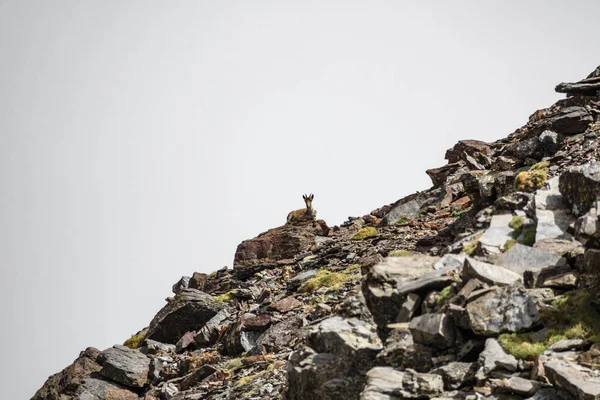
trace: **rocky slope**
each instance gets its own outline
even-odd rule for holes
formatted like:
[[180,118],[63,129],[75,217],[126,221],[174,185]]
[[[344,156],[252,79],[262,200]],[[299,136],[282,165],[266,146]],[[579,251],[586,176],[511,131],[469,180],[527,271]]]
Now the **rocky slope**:
[[557,91],[567,93],[567,98],[534,113],[523,127],[497,142],[461,141],[446,153],[447,165],[427,171],[434,186],[331,228],[311,212],[238,245],[233,268],[181,278],[173,287],[174,295],[145,328],[123,344],[103,351],[88,347],[69,367],[50,377],[32,399],[290,399],[352,399],[373,400],[415,398],[458,399],[513,399],[596,398],[600,393],[600,311],[597,305],[600,285],[600,232],[597,197],[600,192],[600,165],[598,161],[600,67],[582,82],[557,85]]

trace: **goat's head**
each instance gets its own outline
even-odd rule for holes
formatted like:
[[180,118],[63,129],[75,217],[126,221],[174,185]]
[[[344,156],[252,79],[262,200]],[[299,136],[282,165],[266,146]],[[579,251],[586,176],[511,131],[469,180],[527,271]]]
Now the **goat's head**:
[[314,194],[309,194],[311,195],[303,195],[303,198],[306,205],[306,208],[310,210],[311,208],[312,210],[312,202],[314,198]]

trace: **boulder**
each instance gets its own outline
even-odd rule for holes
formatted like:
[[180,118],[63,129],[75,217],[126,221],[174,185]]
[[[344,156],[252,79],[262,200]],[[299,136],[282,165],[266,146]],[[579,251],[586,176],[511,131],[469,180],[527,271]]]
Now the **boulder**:
[[170,302],[158,312],[149,325],[148,331],[145,338],[155,340],[164,343],[175,344],[186,332],[198,330],[220,311],[227,307],[222,303],[217,301],[211,296],[205,293],[195,289],[187,288],[189,289],[182,289],[175,297],[174,301]]
[[478,373],[481,379],[482,378],[497,370],[501,370],[516,371],[518,367],[518,360],[513,356],[506,353],[496,339],[488,338],[485,343],[484,351],[479,355],[479,363],[481,367]]
[[418,343],[442,349],[450,347],[454,344],[455,336],[455,329],[451,319],[444,314],[425,314],[415,318],[409,323],[409,328],[415,342]]
[[558,266],[552,266],[536,270],[526,271],[524,274],[524,280],[527,287],[536,288],[540,288],[544,287],[562,289],[572,289],[576,287],[578,280],[577,274],[567,265],[562,265]]
[[102,367],[96,361],[100,351],[92,347],[90,347],[80,353],[77,359],[70,365],[60,372],[49,377],[41,388],[35,394],[31,400],[59,400],[63,396],[71,395],[74,388],[83,383],[84,379],[93,373],[99,371]]
[[291,278],[286,282],[288,289],[296,291],[305,281],[315,277],[317,273],[317,269],[310,269],[312,270],[303,271]]
[[494,392],[515,394],[525,396],[531,396],[538,392],[541,389],[550,385],[545,385],[540,382],[534,381],[516,376],[504,379],[491,379],[490,382]]
[[419,310],[421,303],[421,297],[415,293],[411,293],[407,295],[407,296],[404,302],[401,307],[397,317],[396,318],[396,322],[400,323],[404,322],[408,322],[412,319],[415,314]]
[[500,253],[504,247],[506,242],[513,239],[513,229],[509,225],[513,217],[512,214],[503,214],[499,215],[493,215],[489,227],[479,239],[479,246],[488,253]]
[[530,330],[536,326],[541,322],[538,310],[532,300],[523,288],[517,285],[501,288],[496,287],[485,294],[468,303],[466,309],[472,331],[478,335],[493,336],[507,332],[520,332]]
[[534,199],[533,206],[537,223],[535,237],[535,242],[546,239],[564,239],[568,240],[572,239],[572,235],[567,232],[570,226],[575,220],[567,208],[559,189],[559,177],[555,177],[547,181],[547,188],[537,190]]
[[415,218],[421,207],[427,199],[425,196],[414,195],[410,195],[396,202],[382,219],[380,225],[385,226],[394,225],[398,221],[404,218],[409,220]]
[[465,279],[477,279],[483,282],[493,285],[509,285],[521,280],[521,275],[508,269],[495,265],[482,262],[469,257],[466,258],[463,271],[463,275]]
[[315,237],[321,232],[318,226],[309,222],[304,224],[288,224],[265,232],[252,239],[244,241],[238,245],[234,258],[234,273],[238,279],[248,279],[256,273],[265,268],[275,261],[289,259],[293,259],[297,254],[302,253],[310,249],[315,244]]
[[107,400],[111,399],[126,400],[138,400],[138,395],[135,393],[115,383],[95,378],[86,378],[83,382],[77,389],[73,398],[73,400]]
[[191,277],[187,276],[182,276],[179,281],[172,285],[172,291],[175,295],[176,294],[181,290],[187,288],[188,288]]
[[293,352],[290,357],[287,372],[287,389],[286,398],[289,400],[320,400],[325,398],[326,384],[345,374],[347,369],[343,359],[333,354],[327,353],[317,353],[311,349],[306,347],[298,351]]
[[443,366],[434,369],[429,373],[440,375],[444,382],[444,388],[447,390],[453,390],[458,389],[463,386],[473,384],[475,381],[477,371],[479,367],[478,363],[474,362],[451,362]]
[[[391,330],[389,337],[386,340],[383,350],[377,355],[376,360],[377,365],[394,367],[400,369],[410,368],[422,372],[428,372],[433,366],[433,359],[437,350],[414,342],[412,335],[407,326],[399,327],[399,326]],[[397,324],[400,325],[408,325],[406,324]]]
[[528,270],[536,270],[557,264],[560,258],[556,253],[542,249],[527,246],[516,243],[507,251],[498,257],[494,265],[496,265],[512,271],[518,274],[522,274]]
[[460,140],[456,145],[446,151],[445,155],[445,159],[450,163],[455,163],[463,159],[464,155],[465,154],[473,156],[477,153],[482,153],[486,155],[490,154],[491,152],[490,148],[485,142],[477,140]]
[[548,128],[557,133],[567,135],[571,135],[584,132],[593,121],[593,116],[583,107],[573,106],[563,108],[557,113],[546,121]]
[[559,134],[550,130],[544,130],[538,137],[542,147],[545,156],[552,156],[558,151],[559,145]]
[[221,329],[227,325],[227,319],[229,318],[230,314],[227,309],[223,309],[211,318],[197,333],[194,339],[197,345],[210,345],[214,344],[218,340]]
[[560,175],[559,182],[559,189],[561,194],[567,205],[573,212],[576,216],[580,216],[588,212],[595,203],[600,192],[600,162],[591,162],[580,166],[569,167]]
[[547,377],[552,384],[569,392],[574,398],[584,400],[592,400],[600,397],[600,377],[592,371],[575,363],[569,361],[556,359],[551,359],[544,363],[544,367]]
[[134,388],[142,388],[148,381],[148,376],[150,365],[150,358],[145,355],[138,350],[129,348],[121,345],[115,345],[115,346],[101,352],[98,358],[98,362],[102,364],[102,368],[99,374],[106,378],[123,385]]
[[360,396],[360,400],[381,400],[414,399],[431,398],[442,394],[444,385],[441,375],[420,373],[410,369],[399,371],[389,367],[376,367],[367,372],[367,383],[363,391]]

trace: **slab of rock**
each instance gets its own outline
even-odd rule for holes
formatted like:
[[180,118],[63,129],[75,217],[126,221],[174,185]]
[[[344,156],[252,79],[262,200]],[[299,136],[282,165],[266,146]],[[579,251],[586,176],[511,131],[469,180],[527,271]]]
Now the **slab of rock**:
[[477,279],[483,282],[493,285],[509,285],[521,280],[522,280],[521,275],[506,268],[478,261],[469,257],[467,257],[464,264],[463,275],[465,279]]
[[111,399],[126,400],[138,400],[138,395],[135,393],[115,383],[93,378],[88,378],[84,380],[83,384],[78,387],[72,400],[107,400]]
[[102,368],[100,371],[100,375],[115,382],[129,387],[140,388],[144,386],[148,381],[148,376],[150,365],[150,358],[139,351],[120,345],[115,346],[101,352],[98,358],[98,362],[102,364]]
[[454,344],[455,338],[455,330],[454,325],[450,318],[445,315],[446,314],[425,314],[415,318],[409,323],[409,328],[415,342],[418,343],[431,346],[442,349],[450,347]]
[[552,384],[565,390],[577,399],[588,400],[596,399],[600,394],[600,377],[592,371],[575,363],[563,360],[551,359],[543,364],[547,377]]
[[474,333],[485,336],[495,336],[501,333],[510,332],[512,333],[530,330],[535,327],[541,322],[538,310],[534,303],[523,288],[514,285],[503,288],[496,288],[468,303],[466,309],[470,326]]
[[376,357],[376,365],[388,366],[400,369],[410,368],[420,372],[429,372],[433,366],[433,359],[437,350],[430,347],[415,343],[409,329],[405,326],[392,329],[383,349]]
[[448,269],[458,269],[462,267],[464,263],[466,256],[465,254],[445,254],[440,260],[435,263],[433,267],[435,270]]
[[188,288],[191,277],[187,276],[182,276],[179,281],[172,285],[172,291],[175,295],[176,294],[181,290],[187,288]]
[[600,274],[600,249],[587,249],[584,255],[584,268],[585,272],[593,274]]
[[389,367],[376,367],[367,372],[367,384],[360,396],[360,400],[386,400],[431,398],[442,394],[443,390],[443,381],[441,375],[419,373],[410,369],[403,371],[399,371]]
[[407,295],[407,296],[404,302],[401,307],[395,322],[401,323],[404,322],[410,322],[410,321],[419,309],[421,304],[421,297],[415,293],[411,293]]
[[498,257],[495,262],[496,265],[510,270],[518,274],[522,274],[527,270],[534,270],[555,265],[559,262],[560,257],[553,252],[537,248],[527,246],[516,243],[507,251]]
[[191,372],[181,381],[180,386],[180,390],[187,390],[199,384],[203,380],[211,375],[217,371],[217,369],[210,365],[206,364],[198,368]]
[[474,362],[451,362],[439,368],[433,369],[430,373],[442,376],[444,383],[444,388],[447,390],[454,390],[466,385],[470,385],[475,382],[476,374],[479,367],[478,363]]
[[546,122],[548,127],[555,132],[566,135],[572,135],[584,132],[593,121],[593,116],[583,107],[574,106],[563,108]]
[[227,309],[223,309],[215,315],[199,330],[194,339],[195,342],[199,345],[212,345],[217,341],[222,328],[226,325],[226,322],[230,315],[229,311]]
[[287,400],[315,400],[325,398],[325,384],[343,375],[347,371],[347,367],[344,363],[343,359],[333,354],[327,353],[315,353],[311,348],[304,348],[291,354],[287,375],[288,387],[286,395]]
[[481,248],[489,253],[500,253],[504,247],[505,243],[510,240],[512,240],[513,229],[509,225],[513,217],[512,214],[503,214],[501,215],[494,215],[491,220],[490,225],[479,239],[479,245]]
[[505,352],[496,339],[488,338],[485,343],[485,348],[479,357],[479,363],[481,366],[479,373],[481,377],[489,376],[490,373],[497,370],[501,370],[516,371],[518,367],[518,362],[515,357]]
[[547,239],[564,239],[568,240],[572,239],[572,235],[567,232],[570,225],[576,220],[567,208],[559,189],[559,177],[554,177],[547,182],[548,189],[541,189],[537,191],[534,197],[534,207],[535,217],[537,221],[535,241]]
[[302,325],[302,318],[298,317],[292,317],[284,320],[269,327],[256,341],[254,351],[259,352],[263,351],[276,353],[288,348],[291,340],[298,339],[302,340],[305,336],[303,336],[299,333],[299,329]]
[[563,339],[551,345],[548,349],[553,352],[560,352],[576,350],[584,350],[590,347],[590,342],[586,340],[582,339]]
[[217,301],[211,296],[198,290],[189,288],[187,289],[182,289],[175,297],[174,301],[170,302],[158,312],[150,324],[145,338],[154,340],[165,343],[174,344],[187,332],[198,330],[220,311],[227,307],[222,303]]
[[195,342],[194,338],[196,334],[196,332],[195,331],[191,331],[186,333],[179,339],[175,345],[176,349],[176,352],[179,353],[186,349],[191,348],[195,346]]
[[49,377],[41,388],[35,394],[31,400],[49,400],[60,399],[65,392],[70,388],[76,387],[82,383],[91,374],[98,371],[102,368],[96,361],[100,351],[92,347],[90,347],[80,353],[78,358],[69,366],[64,369],[60,372]]
[[569,167],[560,175],[559,182],[559,189],[567,205],[573,212],[576,216],[580,216],[588,212],[595,203],[600,192],[600,162],[591,162],[580,166]]
[[490,382],[494,392],[515,394],[525,396],[531,396],[538,392],[541,389],[550,385],[545,385],[540,382],[530,380],[515,376],[505,379],[491,379]]
[[142,353],[147,354],[154,355],[164,353],[162,354],[170,353],[174,353],[176,350],[176,346],[171,344],[166,344],[149,339],[144,341],[144,345],[139,349]]
[[269,305],[269,308],[277,311],[281,313],[286,313],[296,308],[300,307],[304,304],[292,296],[288,296],[288,297],[276,302]]
[[412,194],[396,202],[382,219],[380,225],[385,226],[394,225],[399,220],[403,218],[414,219],[427,198],[424,196]]
[[578,279],[577,274],[567,265],[562,265],[558,266],[552,266],[543,268],[538,270],[528,271],[524,272],[524,281],[527,286],[533,288],[541,288],[545,287],[549,288],[566,289],[571,289],[576,287]]
[[247,279],[266,267],[272,262],[279,260],[292,259],[298,254],[308,250],[315,244],[315,238],[321,231],[311,223],[296,225],[288,224],[265,232],[252,239],[244,241],[238,245],[234,258],[234,272],[238,279]]
[[445,159],[450,163],[454,163],[462,160],[465,154],[473,156],[477,153],[481,153],[487,155],[491,153],[490,147],[486,143],[482,141],[476,140],[460,140],[456,145],[446,151],[445,155]]
[[353,318],[347,319],[337,316],[326,319],[318,324],[309,335],[309,341],[311,348],[320,353],[329,353],[334,354],[346,360],[374,360],[375,356],[383,347],[381,341],[377,335],[375,326],[364,321]]

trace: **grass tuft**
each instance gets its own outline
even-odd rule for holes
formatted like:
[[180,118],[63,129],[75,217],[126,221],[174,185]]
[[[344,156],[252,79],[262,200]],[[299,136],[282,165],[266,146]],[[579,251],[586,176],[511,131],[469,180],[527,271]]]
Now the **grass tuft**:
[[377,235],[377,231],[376,228],[372,227],[365,227],[367,228],[363,228],[350,239],[353,240],[362,240],[368,238],[373,237]]

